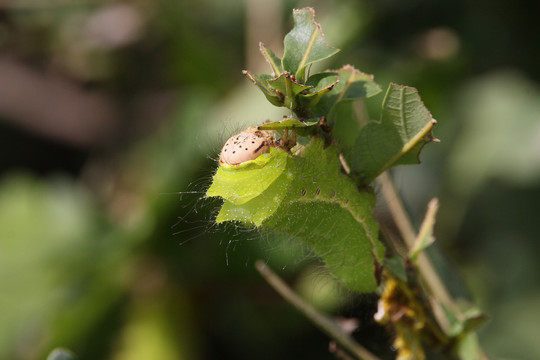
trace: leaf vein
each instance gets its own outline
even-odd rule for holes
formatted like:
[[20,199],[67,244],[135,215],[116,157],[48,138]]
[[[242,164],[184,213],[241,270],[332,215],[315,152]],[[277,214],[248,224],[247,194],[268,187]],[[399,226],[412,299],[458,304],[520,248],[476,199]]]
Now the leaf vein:
[[317,30],[315,30],[312,35],[308,44],[308,46],[304,55],[300,63],[299,64],[297,71],[301,69],[302,69],[307,61],[307,59],[314,44],[318,34]]
[[406,112],[404,108],[404,88],[400,88],[399,91],[399,106],[401,125],[403,129],[404,133],[404,134],[407,140],[409,140],[409,136],[408,131],[406,124]]

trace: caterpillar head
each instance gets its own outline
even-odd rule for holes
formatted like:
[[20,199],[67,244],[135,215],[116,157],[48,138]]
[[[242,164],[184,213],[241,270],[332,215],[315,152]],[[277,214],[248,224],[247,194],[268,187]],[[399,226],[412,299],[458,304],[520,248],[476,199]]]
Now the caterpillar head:
[[220,162],[229,165],[238,165],[248,161],[256,159],[259,156],[270,151],[270,147],[275,146],[274,139],[271,132],[268,131],[258,130],[252,126],[240,133],[229,138],[222,149],[220,157]]

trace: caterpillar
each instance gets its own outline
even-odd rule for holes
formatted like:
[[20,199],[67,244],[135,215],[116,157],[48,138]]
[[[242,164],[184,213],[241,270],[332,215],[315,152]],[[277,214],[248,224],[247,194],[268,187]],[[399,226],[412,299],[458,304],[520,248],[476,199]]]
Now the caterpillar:
[[307,145],[291,147],[289,139],[283,137],[276,142],[271,132],[250,128],[230,138],[223,147],[220,157],[220,164],[213,178],[213,182],[205,195],[209,197],[220,197],[225,201],[216,218],[216,222],[234,221],[284,234],[312,247],[323,260],[330,271],[345,287],[358,292],[371,292],[377,287],[377,272],[384,255],[385,248],[378,239],[378,225],[372,214],[375,198],[371,191],[359,191],[352,179],[342,173],[338,148],[334,146],[325,147],[322,138],[313,137]]

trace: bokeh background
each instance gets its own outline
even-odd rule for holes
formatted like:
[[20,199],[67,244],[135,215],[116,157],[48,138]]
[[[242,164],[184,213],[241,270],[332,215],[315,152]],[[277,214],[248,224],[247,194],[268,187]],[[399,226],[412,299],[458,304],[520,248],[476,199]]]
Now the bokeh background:
[[[416,225],[420,222],[430,197],[439,197],[441,206],[436,230],[438,261],[450,286],[482,307],[492,319],[478,331],[482,345],[492,358],[540,359],[540,261],[540,66],[540,6],[537,2],[493,0],[488,3],[461,0],[307,1],[131,0],[118,1],[78,0],[10,0],[0,2],[0,359],[44,359],[55,346],[69,347],[82,359],[330,359],[328,339],[270,289],[253,268],[255,259],[263,258],[302,295],[329,313],[358,318],[362,327],[354,335],[366,346],[391,360],[390,337],[371,321],[376,299],[373,295],[356,296],[339,290],[309,253],[272,236],[234,227],[216,227],[211,220],[219,203],[203,199],[222,142],[237,130],[270,119],[279,119],[284,112],[268,104],[256,88],[241,75],[241,70],[267,71],[256,46],[260,40],[280,54],[282,38],[292,25],[291,9],[313,5],[329,43],[343,50],[324,65],[331,69],[349,63],[373,75],[384,88],[391,82],[415,86],[438,122],[435,133],[442,143],[427,145],[422,155],[423,165],[398,169],[393,173]],[[381,95],[366,102],[371,116],[377,119]]]

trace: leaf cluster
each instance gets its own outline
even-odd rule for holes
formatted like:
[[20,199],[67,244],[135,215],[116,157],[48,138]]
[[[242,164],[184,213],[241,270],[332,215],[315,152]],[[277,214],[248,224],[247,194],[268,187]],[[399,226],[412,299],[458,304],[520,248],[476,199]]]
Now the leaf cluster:
[[[351,170],[351,175],[356,177],[359,185],[367,185],[383,172],[393,166],[398,165],[419,163],[418,156],[424,144],[435,140],[431,133],[435,121],[423,104],[416,89],[395,84],[389,84],[383,103],[382,115],[380,121],[371,121],[362,125],[354,111],[345,111],[354,103],[381,93],[381,88],[374,80],[374,76],[362,72],[350,65],[346,65],[339,69],[310,74],[311,66],[336,54],[339,50],[327,44],[320,25],[315,20],[315,12],[311,7],[293,11],[294,27],[284,38],[284,57],[280,58],[261,43],[260,50],[272,69],[272,74],[253,74],[244,70],[245,75],[260,89],[270,103],[291,110],[292,116],[284,120],[260,126],[261,129],[275,130],[293,128],[297,129],[300,135],[324,134],[332,143],[339,145]],[[341,130],[332,132],[337,126]]]
[[[271,151],[238,165],[221,164],[206,195],[220,197],[225,201],[215,222],[235,221],[285,234],[310,246],[325,263],[330,272],[348,289],[360,292],[372,292],[384,277],[384,288],[375,320],[392,328],[396,335],[394,345],[400,359],[426,359],[425,347],[465,359],[481,358],[481,350],[472,331],[486,318],[476,308],[465,314],[456,306],[436,276],[427,277],[433,270],[423,251],[435,240],[432,235],[437,203],[433,201],[418,236],[414,232],[402,208],[392,212],[403,239],[403,244],[391,241],[398,256],[385,259],[385,250],[379,238],[379,224],[373,215],[374,197],[368,185],[384,172],[394,166],[419,163],[419,156],[424,144],[437,140],[432,136],[432,129],[436,122],[422,102],[416,88],[394,84],[389,85],[383,100],[380,120],[362,121],[352,104],[378,94],[381,89],[372,76],[347,65],[339,69],[310,74],[311,66],[336,54],[339,50],[327,44],[313,9],[306,8],[293,11],[294,27],[284,38],[284,57],[280,58],[260,43],[260,50],[272,69],[272,74],[258,74],[244,73],[263,93],[271,104],[291,110],[291,115],[282,120],[262,125],[257,129],[283,131],[284,135]],[[297,147],[282,146],[291,128],[295,136],[309,137],[308,142]],[[379,179],[383,193],[389,194],[384,174]],[[358,354],[357,358],[375,358]],[[402,253],[401,248],[408,248],[408,254]]]

